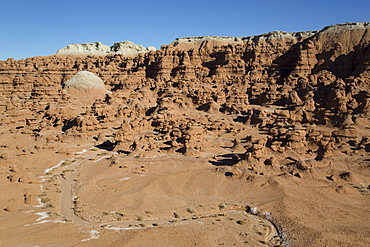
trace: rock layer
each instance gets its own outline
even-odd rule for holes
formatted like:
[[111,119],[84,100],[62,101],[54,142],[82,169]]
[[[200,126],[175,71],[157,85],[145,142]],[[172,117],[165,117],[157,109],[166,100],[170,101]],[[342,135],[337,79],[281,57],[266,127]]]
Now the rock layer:
[[[127,100],[136,98],[132,96],[140,92],[145,95],[154,93],[155,98],[162,99],[175,94],[184,101],[191,101],[192,107],[206,110],[211,109],[227,113],[245,113],[252,122],[261,121],[255,119],[257,111],[250,112],[248,105],[274,105],[294,107],[294,116],[289,117],[289,122],[297,120],[310,123],[339,125],[338,121],[346,115],[351,114],[362,116],[369,116],[369,96],[368,92],[369,70],[369,23],[333,25],[318,32],[287,34],[274,32],[264,35],[234,40],[208,37],[179,39],[170,45],[163,46],[160,50],[129,57],[119,54],[104,56],[53,56],[29,58],[16,61],[9,59],[0,63],[1,83],[2,92],[0,106],[3,110],[3,115],[12,114],[20,109],[30,109],[29,117],[41,118],[36,112],[44,111],[46,106],[52,104],[64,104],[68,96],[63,94],[61,85],[79,71],[89,71],[98,75],[115,95],[125,94]],[[141,103],[144,108],[156,107],[156,103],[152,102],[148,107]]]

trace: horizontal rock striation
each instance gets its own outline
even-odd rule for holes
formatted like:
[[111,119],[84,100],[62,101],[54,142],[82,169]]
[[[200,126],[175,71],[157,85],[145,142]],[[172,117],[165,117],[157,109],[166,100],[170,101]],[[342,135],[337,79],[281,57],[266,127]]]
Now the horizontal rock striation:
[[[302,104],[316,117],[305,121],[320,123],[326,123],[343,114],[361,114],[368,115],[369,95],[368,91],[369,79],[369,44],[370,38],[368,22],[367,23],[343,24],[327,27],[320,31],[296,33],[273,32],[263,35],[244,38],[230,38],[206,37],[178,39],[171,44],[162,46],[160,50],[141,53],[135,56],[127,56],[123,54],[112,54],[104,56],[83,55],[77,56],[52,56],[28,58],[16,61],[9,59],[0,63],[1,107],[3,114],[12,114],[19,109],[28,109],[35,112],[41,112],[48,104],[63,104],[65,96],[62,91],[63,82],[69,79],[79,71],[90,71],[99,76],[112,91],[117,93],[134,94],[139,90],[148,90],[159,99],[168,91],[174,91],[181,97],[190,99],[196,108],[216,103],[222,112],[243,112],[244,105],[267,105],[294,106]],[[95,43],[97,50],[106,50],[101,43]],[[122,50],[118,44],[115,50]]]
[[[370,78],[369,23],[349,23],[326,27],[320,31],[295,33],[273,32],[257,36],[242,38],[202,37],[177,39],[172,44],[163,46],[158,50],[130,56],[122,54],[111,54],[104,56],[87,55],[34,57],[16,61],[12,59],[0,62],[0,104],[2,124],[17,122],[23,126],[29,118],[41,128],[48,126],[64,131],[72,128],[76,118],[90,114],[88,118],[96,124],[92,129],[106,128],[116,122],[119,127],[123,120],[136,119],[140,122],[147,118],[145,125],[165,126],[167,120],[156,118],[166,109],[181,107],[203,111],[238,115],[238,121],[261,126],[278,121],[283,115],[287,123],[314,124],[340,127],[343,121],[350,116],[356,117],[370,117],[370,103],[369,82]],[[100,98],[90,105],[66,110],[69,103],[76,95],[72,96],[66,92],[64,83],[80,71],[88,71],[101,78],[109,92],[107,98]],[[257,107],[278,107],[286,110],[267,113]],[[106,49],[99,43],[95,43],[99,50]],[[122,50],[120,45],[116,45],[116,50]]]

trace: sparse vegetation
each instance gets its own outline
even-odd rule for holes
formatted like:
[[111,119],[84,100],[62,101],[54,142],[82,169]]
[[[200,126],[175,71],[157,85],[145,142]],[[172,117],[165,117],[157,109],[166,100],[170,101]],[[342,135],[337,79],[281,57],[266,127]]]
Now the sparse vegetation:
[[51,201],[51,199],[47,197],[48,198],[42,198],[41,201],[42,203],[46,203],[50,201]]
[[61,167],[68,166],[73,162],[69,160],[64,161],[61,165]]
[[235,222],[240,225],[245,225],[246,224],[246,220],[242,219],[244,220],[239,220]]
[[195,212],[193,208],[187,208],[187,212],[192,214],[196,213]]

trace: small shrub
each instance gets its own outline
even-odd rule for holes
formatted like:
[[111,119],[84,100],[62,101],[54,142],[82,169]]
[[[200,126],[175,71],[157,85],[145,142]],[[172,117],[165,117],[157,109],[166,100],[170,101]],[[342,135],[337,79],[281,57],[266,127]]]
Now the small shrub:
[[42,198],[41,201],[42,203],[46,203],[52,200],[49,198]]
[[238,220],[236,223],[240,225],[245,225],[246,224],[246,220]]
[[64,161],[61,165],[63,168],[63,166],[67,166],[71,164],[72,162],[68,160]]
[[188,212],[192,214],[195,212],[194,209],[190,208],[188,208],[187,211]]

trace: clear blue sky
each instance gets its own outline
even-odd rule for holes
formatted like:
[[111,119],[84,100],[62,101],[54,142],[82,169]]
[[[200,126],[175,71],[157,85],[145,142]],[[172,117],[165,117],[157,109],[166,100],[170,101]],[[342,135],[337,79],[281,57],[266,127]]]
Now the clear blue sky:
[[162,45],[171,43],[176,37],[202,36],[206,35],[225,36],[250,36],[277,30],[291,32],[313,30],[319,30],[328,25],[347,22],[365,22],[370,21],[370,0],[313,0],[309,1],[289,0],[189,0],[178,1],[160,0],[138,0],[134,1],[116,0],[107,0],[103,1],[93,0],[0,0],[0,60],[4,60],[10,57],[17,59],[35,56],[48,55],[71,43],[83,43],[100,41],[106,45],[111,45],[115,42],[128,40],[141,45],[148,46],[152,45],[158,48]]

